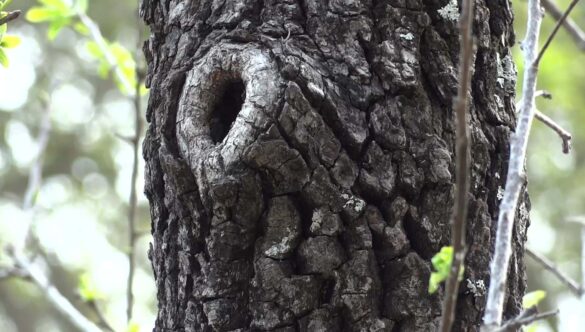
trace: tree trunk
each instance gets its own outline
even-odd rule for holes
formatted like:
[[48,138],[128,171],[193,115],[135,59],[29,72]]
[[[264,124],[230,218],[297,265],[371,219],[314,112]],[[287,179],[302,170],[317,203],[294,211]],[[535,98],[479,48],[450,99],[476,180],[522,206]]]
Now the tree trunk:
[[[155,331],[436,331],[443,293],[427,294],[431,257],[450,241],[450,218],[453,202],[455,133],[452,106],[456,91],[458,54],[457,4],[441,0],[217,0],[165,1],[143,0],[141,14],[152,30],[145,49],[151,95],[147,115],[150,125],[143,145],[146,162],[146,192],[151,204],[153,242],[150,254],[156,280],[159,311]],[[468,255],[460,294],[455,331],[478,331],[484,305],[500,192],[505,183],[510,134],[514,124],[514,90],[516,75],[508,47],[513,43],[512,14],[507,0],[478,0],[474,26],[477,48],[471,96],[472,170],[468,234]],[[527,224],[527,199],[523,198],[517,220],[505,315],[517,313],[525,286],[522,254]]]

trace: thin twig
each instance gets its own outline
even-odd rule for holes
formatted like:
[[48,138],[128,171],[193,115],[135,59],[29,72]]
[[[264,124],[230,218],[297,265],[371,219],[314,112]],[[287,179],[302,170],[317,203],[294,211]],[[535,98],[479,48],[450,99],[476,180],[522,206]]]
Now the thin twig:
[[538,48],[538,40],[542,18],[542,13],[539,0],[529,0],[528,7],[527,35],[523,44],[524,57],[526,62],[519,116],[515,132],[511,138],[510,157],[504,194],[500,207],[498,219],[495,248],[491,263],[490,283],[482,330],[487,331],[493,331],[501,325],[509,263],[512,252],[512,235],[518,200],[524,180],[524,163],[526,155],[528,138],[534,114],[535,94],[538,68],[538,64],[535,60]]
[[[537,97],[541,97],[545,99],[549,99],[549,100],[553,98],[552,95],[549,91],[545,90],[537,90],[535,93],[535,98]],[[519,107],[519,105],[516,106]]]
[[0,281],[1,281],[13,278],[26,279],[28,278],[28,274],[26,272],[19,268],[15,267],[3,267],[1,268],[0,269]]
[[[563,26],[569,34],[573,39],[579,48],[583,51],[585,51],[585,33],[571,18],[566,18],[563,23]],[[563,12],[561,11],[553,0],[542,0],[543,7],[549,12],[554,19],[558,21],[562,18]]]
[[447,332],[451,331],[452,326],[455,316],[455,311],[458,295],[460,270],[462,271],[465,255],[465,237],[468,206],[467,196],[469,189],[469,178],[470,138],[468,124],[468,92],[470,87],[473,52],[472,24],[473,20],[474,0],[463,0],[459,23],[461,36],[458,93],[455,106],[457,135],[456,142],[457,155],[456,176],[456,193],[455,204],[452,216],[452,235],[453,257],[449,276],[446,282],[445,298],[443,304],[440,331]]
[[546,319],[558,315],[559,311],[558,309],[556,310],[540,313],[536,313],[526,316],[520,313],[520,316],[505,323],[502,328],[495,330],[498,332],[514,332],[523,326],[528,325],[536,321]]
[[92,19],[82,12],[78,12],[78,16],[81,21],[88,29],[93,39],[96,43],[108,63],[113,70],[117,80],[121,83],[126,93],[133,97],[135,93],[135,89],[125,76],[117,62],[116,58],[112,53],[98,26],[94,23]]
[[[558,134],[562,141],[562,151],[566,154],[570,153],[572,136],[571,133],[564,129],[551,118],[546,115],[537,109],[535,109],[534,113],[535,118],[542,122]],[[535,92],[535,97],[542,97],[546,99],[552,99],[552,95],[548,91],[544,90],[539,90]],[[519,109],[521,104],[517,103],[515,108]]]
[[535,252],[530,249],[526,248],[526,254],[537,262],[557,277],[562,283],[566,285],[569,290],[573,292],[577,296],[583,295],[583,289],[581,285],[570,277],[565,274],[561,271],[549,260],[545,257]]
[[[143,78],[142,70],[139,66],[137,60],[135,69],[136,73],[137,81],[133,98],[134,104],[135,132],[131,142],[133,149],[133,166],[131,180],[131,188],[129,202],[128,222],[129,242],[128,262],[129,266],[129,270],[127,282],[127,321],[129,324],[133,316],[133,307],[134,303],[133,288],[133,282],[135,271],[135,249],[137,237],[136,224],[137,200],[137,193],[136,189],[138,174],[140,141],[143,129],[142,116],[142,102],[140,93],[140,89]],[[141,21],[139,18],[137,22],[138,37],[137,35],[138,43],[137,50],[141,50],[140,44],[143,40]],[[136,59],[140,57],[138,53]]]
[[572,1],[567,9],[564,13],[558,20],[556,25],[551,33],[548,37],[538,55],[534,61],[533,66],[537,67],[545,52],[549,46],[556,35],[556,34],[565,21],[568,16],[575,6],[580,0],[572,0]]
[[22,209],[31,214],[30,220],[27,221],[25,234],[24,238],[20,239],[15,245],[6,248],[6,252],[13,260],[15,264],[12,273],[15,277],[17,273],[24,279],[29,280],[37,285],[45,295],[51,304],[68,319],[72,324],[76,326],[82,331],[98,332],[102,330],[89,320],[69,302],[49,280],[42,270],[33,265],[29,259],[24,253],[30,242],[34,239],[33,220],[33,210],[35,203],[35,199],[42,182],[42,175],[44,155],[48,144],[51,130],[50,113],[50,109],[47,108],[41,120],[40,129],[37,141],[38,147],[37,154],[29,172],[29,178],[22,205]]
[[7,13],[6,16],[0,18],[0,26],[13,20],[14,20],[20,16],[21,12],[20,10],[15,10]]
[[113,133],[117,138],[131,145],[133,145],[134,139],[135,138],[131,136],[127,136],[117,133]]
[[29,177],[26,191],[25,192],[22,209],[24,210],[28,210],[32,208],[34,204],[34,199],[41,184],[42,180],[42,172],[44,156],[48,143],[51,131],[50,110],[48,107],[43,115],[40,125],[40,129],[37,141],[38,148],[34,163],[29,171]]
[[583,289],[583,284],[585,284],[585,226],[581,224],[581,292],[581,298],[580,298],[582,306],[585,307],[585,292]]
[[34,231],[34,213],[33,209],[35,202],[35,198],[37,195],[42,183],[42,175],[44,163],[44,157],[49,141],[51,130],[51,126],[50,109],[46,101],[47,106],[41,119],[40,123],[40,127],[37,139],[37,150],[34,162],[29,171],[28,181],[22,205],[22,209],[30,215],[29,219],[22,222],[26,222],[24,236],[20,241],[16,243],[16,250],[24,251],[35,238]]
[[540,111],[535,108],[535,117],[554,131],[558,134],[562,141],[562,151],[566,154],[570,153],[572,136],[568,131],[563,128],[553,120],[549,117]]
[[[581,281],[582,285],[585,284],[585,227],[583,224],[581,227]],[[583,285],[582,287],[582,295],[585,295],[585,290],[583,290]]]
[[114,332],[114,330],[111,325],[107,322],[103,313],[98,306],[97,302],[95,300],[91,300],[86,302],[88,305],[96,315],[98,320],[98,325],[104,329],[105,330],[110,332]]
[[65,316],[74,325],[81,331],[96,332],[103,332],[94,323],[89,320],[72,305],[48,279],[42,271],[35,266],[23,255],[16,250],[9,248],[7,251],[8,255],[13,259],[17,268],[21,269],[29,276],[31,281],[37,285],[43,292],[47,298],[59,312]]

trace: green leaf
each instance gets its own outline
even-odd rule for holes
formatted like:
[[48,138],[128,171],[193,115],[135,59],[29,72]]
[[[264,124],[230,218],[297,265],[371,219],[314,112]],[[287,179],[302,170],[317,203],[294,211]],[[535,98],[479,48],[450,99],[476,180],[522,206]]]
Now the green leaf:
[[71,7],[66,3],[62,0],[40,0],[38,1],[47,7],[52,8],[53,8],[64,13],[70,11]]
[[138,332],[140,331],[140,327],[138,323],[134,322],[130,322],[126,329],[126,332]]
[[106,79],[109,77],[110,67],[108,63],[104,61],[100,63],[98,67],[98,74],[102,79]]
[[71,7],[67,4],[61,0],[38,0],[44,6],[37,6],[33,7],[28,11],[26,15],[26,19],[33,23],[44,22],[48,22],[61,21],[65,19],[73,17],[75,13]]
[[103,298],[103,296],[95,286],[92,282],[89,274],[85,273],[86,274],[81,275],[79,281],[78,291],[82,299],[86,301],[92,301]]
[[86,42],[85,46],[89,54],[94,57],[98,59],[101,59],[103,56],[103,54],[99,46],[96,42],[92,41],[87,41],[89,42]]
[[58,34],[64,27],[68,26],[71,20],[68,18],[61,18],[59,19],[51,22],[47,31],[47,35],[48,39],[52,41],[56,38]]
[[[452,262],[453,258],[453,248],[450,246],[444,246],[440,251],[440,252],[434,255],[431,261],[435,271],[431,272],[429,283],[429,288],[428,290],[430,294],[435,293],[438,289],[441,283],[447,279],[449,275]],[[458,280],[462,280],[464,273],[464,267],[462,267],[459,272]]]
[[148,94],[149,90],[145,85],[146,84],[141,84],[139,88],[139,92],[141,96],[146,96],[144,95]]
[[2,40],[7,30],[7,24],[2,24],[4,25],[0,25],[0,40]]
[[86,25],[80,22],[76,22],[73,26],[74,30],[78,32],[80,34],[84,36],[89,36],[90,32]]
[[522,300],[523,305],[523,309],[528,309],[538,305],[546,296],[546,292],[542,290],[535,290],[537,291],[530,292],[524,295],[524,296]]
[[13,0],[6,0],[4,1],[0,1],[0,10],[2,10],[8,6],[12,1]]
[[9,63],[9,61],[3,49],[1,47],[0,49],[0,64],[4,67],[8,67]]
[[13,48],[17,46],[21,43],[21,41],[20,37],[13,35],[6,35],[1,39],[0,46],[0,47],[9,48]]
[[60,16],[55,11],[45,7],[33,7],[27,11],[25,18],[30,22],[34,23],[38,23],[47,21],[51,21]]

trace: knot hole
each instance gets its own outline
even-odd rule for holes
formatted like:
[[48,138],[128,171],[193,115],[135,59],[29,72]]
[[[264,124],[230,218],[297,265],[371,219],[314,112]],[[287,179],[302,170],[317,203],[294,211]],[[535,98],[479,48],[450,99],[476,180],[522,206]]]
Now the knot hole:
[[226,84],[223,90],[219,92],[220,97],[211,113],[209,123],[211,140],[216,144],[220,143],[226,137],[237,117],[237,116],[241,109],[245,100],[245,86],[243,80],[236,80]]

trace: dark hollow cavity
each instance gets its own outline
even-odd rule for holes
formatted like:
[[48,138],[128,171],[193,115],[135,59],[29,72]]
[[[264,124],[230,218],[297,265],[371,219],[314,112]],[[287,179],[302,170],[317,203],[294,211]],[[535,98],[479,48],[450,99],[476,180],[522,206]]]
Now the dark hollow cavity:
[[228,83],[222,95],[218,101],[211,115],[210,122],[210,134],[212,141],[216,144],[220,143],[227,135],[231,127],[243,105],[245,98],[245,84],[240,80]]

